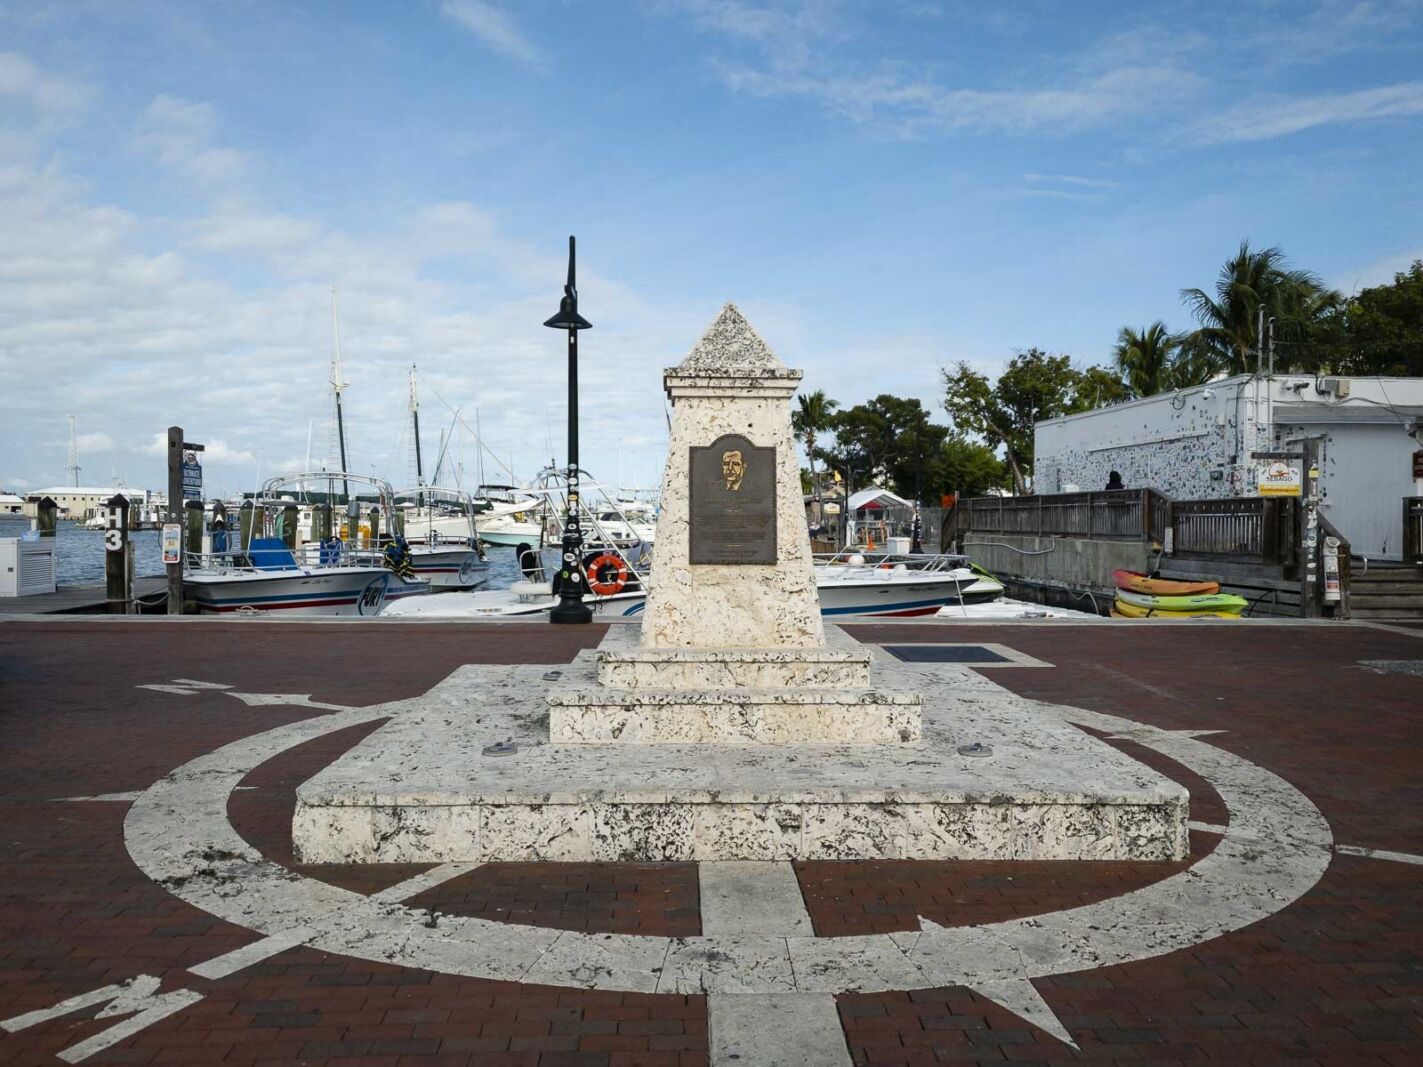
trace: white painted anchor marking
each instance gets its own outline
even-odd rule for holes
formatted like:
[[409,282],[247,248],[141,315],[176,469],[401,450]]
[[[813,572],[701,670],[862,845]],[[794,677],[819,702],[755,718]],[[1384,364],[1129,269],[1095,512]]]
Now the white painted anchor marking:
[[[450,915],[428,930],[419,913],[297,876],[263,859],[242,840],[226,819],[226,795],[247,772],[286,749],[326,733],[390,715],[379,705],[301,721],[229,744],[176,770],[134,802],[126,822],[126,843],[138,867],[189,903],[236,924],[271,934],[310,924],[316,932],[311,945],[333,953],[474,977],[626,991],[770,994],[897,990],[956,985],[970,987],[1060,1038],[1069,1036],[1031,984],[1032,978],[1152,958],[1250,925],[1289,905],[1316,883],[1330,860],[1328,825],[1311,802],[1281,778],[1227,751],[1170,731],[1144,731],[1141,741],[1201,774],[1216,787],[1232,816],[1216,851],[1185,871],[1122,897],[1043,916],[971,927],[944,928],[924,921],[922,932],[835,938],[711,934],[685,939],[575,933]],[[1102,731],[1136,733],[1142,725],[1117,716],[1039,703],[1072,722]]]
[[155,995],[161,981],[157,977],[142,975],[127,982],[109,986],[64,1000],[54,1006],[0,1021],[0,1027],[9,1032],[17,1032],[53,1019],[100,1004],[106,1005],[94,1016],[101,1019],[127,1015],[133,1016],[57,1053],[59,1058],[70,1063],[77,1063],[103,1050],[202,999],[202,994],[182,989]]

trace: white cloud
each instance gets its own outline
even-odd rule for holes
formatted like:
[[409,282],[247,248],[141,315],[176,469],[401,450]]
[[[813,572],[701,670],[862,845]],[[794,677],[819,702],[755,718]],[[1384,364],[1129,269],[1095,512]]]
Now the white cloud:
[[199,221],[195,228],[194,245],[200,249],[216,252],[279,252],[312,242],[319,235],[319,227],[311,220],[250,207],[240,202],[229,201],[220,205],[214,213]]
[[248,161],[244,153],[232,148],[212,143],[216,122],[214,109],[209,104],[192,102],[165,93],[157,96],[147,107],[137,126],[134,141],[136,147],[153,155],[165,166],[193,179],[207,183],[221,183],[238,177],[247,169]]
[[0,52],[0,99],[7,98],[22,102],[48,118],[60,118],[69,116],[83,109],[91,98],[90,90],[81,83],[43,72],[29,58],[14,52]]
[[486,45],[505,56],[524,63],[533,64],[542,61],[542,52],[525,37],[509,14],[482,0],[442,0],[442,13],[463,27]]
[[1315,127],[1423,114],[1423,82],[1414,81],[1353,92],[1248,101],[1201,122],[1195,129],[1196,139],[1203,143],[1254,141],[1280,137]]
[[109,434],[102,432],[87,432],[76,435],[76,447],[81,456],[100,454],[112,451],[114,447],[114,440]]
[[942,131],[1025,133],[1034,132],[1073,132],[1102,125],[1124,116],[1142,113],[1168,100],[1180,98],[1194,87],[1194,79],[1184,72],[1166,67],[1126,67],[1067,86],[1026,89],[979,89],[946,87],[927,77],[915,77],[894,71],[864,75],[826,75],[817,69],[788,71],[721,65],[722,78],[731,89],[762,97],[799,96],[814,100],[831,113],[863,124],[880,123],[907,137]]
[[[525,478],[550,456],[545,425],[561,426],[562,393],[541,384],[562,375],[560,337],[540,325],[556,305],[564,270],[562,241],[536,249],[503,233],[493,215],[478,204],[453,200],[412,207],[387,227],[349,232],[252,197],[220,197],[207,215],[172,226],[96,200],[90,186],[58,165],[0,143],[0,216],[6,223],[5,255],[0,258],[0,396],[26,396],[24,408],[7,411],[0,436],[7,469],[34,477],[63,469],[67,439],[64,414],[75,412],[84,430],[112,436],[116,470],[134,484],[162,486],[166,425],[182,424],[190,440],[205,442],[210,492],[251,488],[257,463],[270,472],[305,454],[309,425],[315,464],[328,458],[330,287],[339,286],[349,448],[352,469],[405,480],[406,384],[410,363],[419,364],[427,453],[453,422],[445,397],[472,427],[477,406],[487,442]],[[640,446],[641,471],[628,453],[628,477],[652,478],[664,427],[658,375],[698,333],[713,309],[698,306],[688,314],[648,304],[586,259],[580,266],[581,295],[601,328],[588,348],[617,358],[618,375],[589,375],[584,382],[583,448],[589,464],[614,466],[618,448]],[[174,146],[207,144],[218,119],[213,109],[168,97],[160,108],[165,128],[186,131]],[[461,432],[449,452],[464,459],[466,485],[478,477],[472,436]],[[461,256],[459,287],[443,279],[445,264]],[[225,256],[220,268],[206,262],[212,251]],[[562,451],[561,432],[553,433],[554,455]]]

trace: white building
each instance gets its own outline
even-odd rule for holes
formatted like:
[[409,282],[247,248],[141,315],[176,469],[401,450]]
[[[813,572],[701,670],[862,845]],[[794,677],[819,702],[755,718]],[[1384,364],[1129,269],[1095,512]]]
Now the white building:
[[[49,496],[58,505],[60,517],[77,521],[84,521],[100,511],[105,503],[117,494],[121,494],[131,501],[147,502],[152,494],[145,490],[111,486],[102,488],[88,487],[57,486],[35,490],[27,494],[27,499],[32,501]],[[26,509],[26,514],[32,514],[35,508],[32,502]]]
[[0,515],[9,514],[22,514],[24,501],[22,497],[12,494],[4,493],[0,493]]
[[1255,495],[1260,461],[1251,452],[1293,450],[1304,436],[1319,438],[1321,509],[1361,556],[1401,559],[1402,498],[1423,495],[1423,379],[1383,378],[1321,378],[1305,375],[1280,375],[1270,379],[1241,376],[1039,423],[1035,427],[1035,490],[1041,493],[1104,489],[1111,471],[1118,471],[1126,488],[1152,487],[1180,501]]

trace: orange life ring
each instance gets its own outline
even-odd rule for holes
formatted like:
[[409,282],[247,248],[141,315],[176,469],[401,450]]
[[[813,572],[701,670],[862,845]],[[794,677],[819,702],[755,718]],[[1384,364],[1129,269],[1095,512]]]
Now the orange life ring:
[[589,562],[586,566],[589,588],[593,593],[604,596],[610,596],[621,592],[626,586],[630,576],[626,563],[621,556],[611,552],[601,554]]

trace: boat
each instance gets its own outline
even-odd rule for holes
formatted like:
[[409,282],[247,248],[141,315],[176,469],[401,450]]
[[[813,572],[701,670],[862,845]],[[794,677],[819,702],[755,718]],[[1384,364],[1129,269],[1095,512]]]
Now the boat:
[[1113,572],[1114,585],[1119,589],[1144,594],[1163,596],[1185,596],[1214,594],[1219,592],[1219,583],[1214,581],[1184,581],[1155,577],[1129,570],[1119,569]]
[[543,535],[546,500],[518,487],[503,485],[480,485],[474,497],[479,513],[480,538],[488,545],[499,547],[516,547],[521,544],[540,543]]
[[1177,611],[1138,606],[1124,601],[1119,598],[1113,602],[1111,617],[1136,619],[1151,618],[1176,619],[1195,619],[1206,618],[1241,619],[1239,611],[1211,610]]
[[[870,555],[854,552],[816,556],[815,574],[822,616],[908,617],[935,614],[945,607],[987,602],[1002,597],[1003,584],[981,569],[972,567],[964,556],[937,554],[917,556],[884,554]],[[584,556],[592,591],[583,598],[599,614],[632,617],[645,609],[647,572],[645,565],[636,565],[614,546]],[[529,568],[526,580],[501,590],[479,591],[463,599],[457,610],[462,617],[489,618],[541,615],[558,603],[550,582],[543,581]],[[391,615],[440,614],[452,607],[447,599],[443,603],[419,602],[391,611]]]
[[1184,596],[1160,596],[1117,589],[1117,601],[1130,606],[1151,610],[1181,612],[1203,611],[1240,613],[1249,603],[1241,597],[1219,593]]
[[429,581],[432,591],[469,590],[483,585],[489,578],[489,566],[476,523],[474,502],[471,495],[458,489],[434,486],[420,486],[413,489],[396,491],[396,500],[405,499],[405,506],[397,505],[397,513],[410,551],[410,566],[415,576]]
[[[374,617],[399,600],[429,593],[430,581],[416,577],[409,565],[389,549],[404,542],[362,524],[358,498],[351,497],[340,529],[332,529],[334,485],[366,484],[378,494],[373,516],[366,515],[372,526],[382,514],[389,525],[393,493],[387,483],[373,477],[342,472],[320,472],[269,479],[252,502],[251,519],[241,522],[236,540],[230,547],[224,534],[209,552],[187,554],[184,563],[184,586],[202,614],[281,612],[285,615]],[[328,485],[327,501],[313,508],[313,539],[302,543],[298,527],[298,504],[281,490],[296,487],[302,496],[307,485],[322,482]]]

